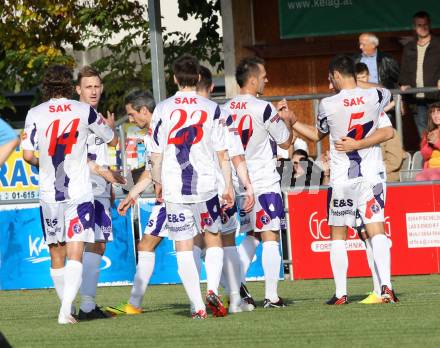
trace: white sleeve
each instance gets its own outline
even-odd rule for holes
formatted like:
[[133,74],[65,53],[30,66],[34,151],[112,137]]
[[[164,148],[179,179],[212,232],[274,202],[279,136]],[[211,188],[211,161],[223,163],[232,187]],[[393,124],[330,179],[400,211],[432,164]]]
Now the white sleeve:
[[242,143],[239,135],[237,129],[236,121],[233,120],[232,116],[227,113],[223,108],[222,110],[221,124],[223,125],[226,141],[228,152],[230,157],[232,157],[240,155],[244,155],[244,151]]
[[38,149],[38,141],[36,123],[35,123],[33,115],[31,111],[29,111],[26,117],[24,130],[22,136],[22,141],[21,146],[24,150],[37,151]]
[[148,134],[144,137],[145,153],[145,171],[151,171],[151,136],[152,135]]
[[316,128],[323,134],[325,134],[329,133],[328,121],[327,118],[328,116],[325,109],[324,103],[323,99],[319,104],[316,124]]
[[271,136],[277,144],[281,144],[286,142],[289,138],[290,134],[289,130],[284,122],[280,117],[276,109],[271,103],[267,103],[263,115],[263,120],[265,127]]
[[151,151],[153,153],[163,153],[165,145],[166,139],[164,126],[163,121],[161,117],[161,105],[157,105],[153,113],[151,125],[152,132]]
[[392,126],[392,124],[387,114],[383,111],[382,110],[379,116],[377,128],[381,128],[388,127]]
[[217,104],[214,114],[213,124],[212,135],[212,143],[215,151],[220,151],[227,150],[227,147],[225,133],[225,129],[220,120],[221,116],[221,110],[219,106]]
[[390,103],[391,97],[391,93],[388,89],[379,87],[376,89],[378,96],[378,101],[380,105],[381,110],[382,109],[387,105]]
[[98,115],[97,111],[92,107],[89,108],[88,122],[88,126],[91,131],[99,137],[102,138],[105,143],[109,143],[113,138],[114,137],[114,133],[112,129],[108,126],[102,116],[99,113]]

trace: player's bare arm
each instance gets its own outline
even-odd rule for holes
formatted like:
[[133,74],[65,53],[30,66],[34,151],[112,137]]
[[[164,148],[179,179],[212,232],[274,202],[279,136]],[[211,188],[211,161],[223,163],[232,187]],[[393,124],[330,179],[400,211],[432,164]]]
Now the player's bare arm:
[[18,138],[15,139],[1,146],[0,147],[0,166],[3,164],[15,148],[16,147],[18,146],[20,142]]
[[246,163],[244,155],[238,155],[231,158],[232,164],[233,164],[239,178],[245,188],[246,199],[243,208],[246,212],[250,212],[255,204],[255,198],[252,185],[250,180]]
[[289,138],[283,143],[277,145],[284,150],[288,150],[291,145],[292,144],[294,135],[292,129],[293,129],[293,125],[298,121],[294,112],[288,108],[287,101],[284,99],[277,104],[277,108],[278,114],[285,124],[289,131]]
[[223,200],[222,204],[224,204],[226,209],[228,209],[232,207],[234,203],[235,196],[233,187],[232,182],[232,174],[230,161],[228,153],[225,149],[224,151],[218,151],[217,154],[219,164],[225,183],[225,189],[222,195],[222,200]]
[[125,216],[126,212],[130,206],[134,205],[142,192],[151,184],[152,179],[150,171],[144,171],[141,175],[137,183],[132,188],[127,195],[124,200],[122,200],[118,206],[117,210],[120,215]]
[[88,160],[88,164],[89,168],[90,168],[91,172],[102,177],[108,182],[114,184],[119,184],[123,185],[126,184],[126,180],[119,172],[115,171],[103,166],[98,165],[96,162]]
[[322,140],[327,134],[322,133],[314,126],[308,125],[304,123],[297,121],[293,126],[293,130],[294,130],[301,135],[306,138],[312,141],[316,142]]
[[118,134],[116,130],[115,118],[114,113],[112,113],[109,111],[107,111],[107,118],[104,118],[106,124],[113,130],[114,136],[112,140],[107,144],[110,146],[115,146],[117,145],[119,141]]
[[335,142],[335,150],[343,152],[349,152],[358,150],[373,146],[379,144],[388,140],[392,138],[394,133],[392,127],[384,127],[378,129],[372,134],[363,139],[358,140],[348,137],[343,137]]
[[36,167],[39,167],[39,158],[35,156],[34,151],[30,150],[23,150],[23,159],[29,164]]
[[163,154],[161,153],[153,153],[155,152],[151,153],[151,175],[152,179],[155,184],[161,184],[161,174],[162,170]]

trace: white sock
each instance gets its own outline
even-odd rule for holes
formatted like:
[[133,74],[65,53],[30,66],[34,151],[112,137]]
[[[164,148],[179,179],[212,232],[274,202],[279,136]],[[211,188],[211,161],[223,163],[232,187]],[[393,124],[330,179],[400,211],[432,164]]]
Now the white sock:
[[347,295],[347,277],[348,263],[348,259],[345,240],[333,240],[331,243],[330,254],[330,258],[331,266],[335,283],[336,291],[335,293],[337,298]]
[[277,287],[279,276],[281,260],[281,256],[279,250],[279,243],[276,241],[269,241],[263,242],[262,261],[262,265],[264,273],[265,279],[265,299],[268,299],[272,302],[278,302],[279,298],[277,292]]
[[368,264],[372,274],[373,284],[373,290],[376,294],[376,295],[380,297],[381,295],[381,291],[380,280],[374,260],[374,257],[372,249],[371,240],[367,238],[366,243],[366,249]]
[[81,288],[80,287],[81,302],[80,309],[84,312],[88,313],[95,309],[96,303],[95,299],[96,295],[97,286],[99,275],[99,268],[101,261],[102,256],[98,254],[91,252],[84,252],[83,259],[83,270]]
[[373,252],[375,264],[377,268],[379,277],[381,281],[381,285],[385,285],[392,289],[391,283],[390,266],[390,249],[388,239],[384,234],[379,234],[371,237],[371,244]]
[[145,293],[154,269],[155,263],[155,252],[139,251],[138,254],[138,261],[136,269],[136,273],[134,279],[132,288],[130,298],[128,302],[132,305],[139,308],[142,305],[143,297]]
[[240,265],[240,260],[236,246],[223,247],[224,254],[222,278],[224,278],[223,284],[229,295],[230,303],[233,306],[239,306],[241,301],[240,292],[240,282],[241,278]]
[[223,254],[224,256],[223,248],[219,247],[211,247],[206,249],[205,264],[206,273],[207,279],[207,291],[212,290],[216,294],[218,294],[218,288],[222,272],[223,264]]
[[64,279],[65,267],[61,268],[53,269],[55,268],[50,268],[50,275],[53,281],[56,292],[60,302],[62,302],[64,289]]
[[63,298],[61,307],[60,311],[60,315],[66,317],[70,315],[71,311],[71,307],[80,287],[82,280],[82,276],[83,266],[81,262],[73,260],[68,260],[65,267],[64,282],[64,287]]
[[242,241],[238,248],[238,253],[240,258],[241,278],[241,282],[244,283],[246,282],[246,276],[249,266],[253,259],[255,255],[257,247],[259,243],[259,240],[253,236],[247,235]]
[[199,279],[201,277],[201,273],[202,259],[201,261],[202,250],[201,248],[195,245],[193,247],[193,253],[196,266],[199,275]]
[[190,302],[194,305],[194,309],[196,312],[200,310],[206,310],[206,308],[201,295],[200,285],[200,281],[194,259],[193,252],[191,251],[181,251],[176,253],[178,268],[178,273],[181,279]]

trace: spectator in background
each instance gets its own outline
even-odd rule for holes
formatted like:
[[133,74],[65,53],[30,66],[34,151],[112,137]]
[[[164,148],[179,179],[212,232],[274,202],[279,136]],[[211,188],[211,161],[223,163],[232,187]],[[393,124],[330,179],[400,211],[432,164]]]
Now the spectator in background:
[[[400,136],[394,128],[394,136],[389,140],[380,144],[384,163],[386,168],[387,178],[387,182],[396,182],[400,181],[400,177],[399,172],[402,166],[403,162],[406,157],[406,154],[402,146],[402,142]],[[363,63],[357,63],[355,67],[356,76],[356,80],[366,82],[368,81],[369,73],[368,67]],[[387,105],[384,109],[385,112],[394,106],[394,101]]]
[[403,148],[401,139],[399,135],[395,129],[393,129],[393,138],[380,144],[382,155],[386,170],[386,182],[400,182],[400,175],[399,173],[402,168],[403,162],[406,157],[406,153]]
[[293,166],[293,171],[290,186],[293,187],[307,187],[311,186],[328,185],[330,176],[330,171],[328,163],[328,156],[323,155],[320,162],[322,163],[321,167],[315,164],[313,160],[309,158],[307,152],[301,149],[299,149],[293,152],[291,159]]
[[0,167],[2,166],[14,149],[19,144],[19,140],[16,134],[12,128],[5,122],[0,118]]
[[[416,13],[413,17],[413,28],[416,35],[416,39],[408,43],[403,49],[401,68],[399,82],[403,91],[411,87],[429,87],[438,86],[440,89],[440,38],[436,37],[431,34],[431,22],[429,14],[424,11]],[[418,93],[414,96],[409,96],[404,99],[409,103],[415,105],[416,113],[415,111],[414,120],[421,138],[427,126],[427,111],[428,105],[438,99],[439,93]]]
[[354,57],[355,64],[361,62],[367,65],[369,72],[369,80],[366,82],[377,83],[389,89],[397,88],[399,75],[399,66],[396,60],[382,51],[378,50],[379,40],[375,34],[371,33],[362,33],[359,37],[359,47],[362,52]]
[[437,102],[430,105],[428,111],[428,127],[422,138],[421,149],[421,153],[424,159],[424,170],[416,176],[416,180],[440,180],[440,102]]

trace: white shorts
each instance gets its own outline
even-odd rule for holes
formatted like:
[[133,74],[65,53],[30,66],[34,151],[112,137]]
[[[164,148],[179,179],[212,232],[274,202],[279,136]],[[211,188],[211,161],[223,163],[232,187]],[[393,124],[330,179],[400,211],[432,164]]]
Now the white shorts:
[[111,207],[110,198],[103,198],[95,197],[94,203],[95,209],[95,242],[107,242],[113,240],[112,223],[111,214]]
[[221,233],[224,234],[228,234],[235,233],[237,229],[238,225],[237,214],[237,206],[235,202],[234,205],[230,208],[225,210],[222,206],[221,209]]
[[213,233],[217,233],[221,231],[220,206],[218,196],[215,196],[206,202],[192,203],[176,203],[166,202],[167,220],[167,225],[169,232],[169,239],[177,241],[187,240],[192,238],[203,231],[207,231]]
[[93,196],[90,194],[77,199],[71,200],[65,202],[51,203],[40,201],[40,213],[44,236],[46,244],[55,244],[59,242],[66,242],[79,241],[91,243],[95,242],[94,233],[94,228],[95,222],[94,213]]
[[333,185],[329,188],[327,201],[328,211],[328,225],[333,226],[343,226],[356,227],[356,216],[358,213],[364,224],[376,222],[384,222],[384,215],[385,197],[384,193],[386,189],[386,185],[383,181],[379,180],[363,180],[355,182],[349,182]]
[[258,232],[269,231],[276,231],[280,230],[282,221],[284,221],[285,214],[284,213],[284,205],[279,184],[277,184],[272,187],[270,191],[255,194],[255,205],[250,213],[246,213],[242,208],[245,197],[241,196],[237,198],[240,214],[240,233],[246,233],[252,231]]
[[162,203],[156,202],[152,208],[150,216],[147,224],[144,231],[144,234],[149,235],[160,237],[168,237],[168,232],[166,224],[167,215],[165,205],[166,204]]

